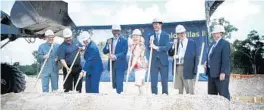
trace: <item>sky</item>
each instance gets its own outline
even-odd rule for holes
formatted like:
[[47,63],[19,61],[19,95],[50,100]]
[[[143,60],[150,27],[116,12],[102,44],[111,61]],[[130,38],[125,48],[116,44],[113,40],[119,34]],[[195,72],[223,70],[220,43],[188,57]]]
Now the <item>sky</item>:
[[[68,11],[69,15],[77,26],[103,25],[120,24],[135,24],[152,23],[153,18],[157,17],[162,19],[165,22],[189,21],[192,20],[204,20],[205,18],[204,0],[88,0],[84,1],[76,0],[65,0],[68,4]],[[231,41],[237,40],[242,40],[246,38],[248,33],[252,30],[257,30],[259,34],[264,35],[264,0],[226,0],[215,12],[212,16],[211,19],[223,17],[227,20],[233,25],[238,28],[237,32],[232,33],[232,37]],[[20,62],[21,65],[31,64],[35,61],[32,55],[32,51],[37,50],[40,44],[46,42],[43,40],[37,39],[35,43],[28,44],[24,39],[18,39],[15,41],[10,43],[5,47],[1,49],[1,62]],[[1,9],[9,15],[14,1],[9,1],[1,0]],[[98,33],[98,35],[94,37],[95,41],[99,41],[98,36],[105,36]],[[62,40],[58,38],[56,40],[59,44]],[[111,34],[108,31],[107,34]]]

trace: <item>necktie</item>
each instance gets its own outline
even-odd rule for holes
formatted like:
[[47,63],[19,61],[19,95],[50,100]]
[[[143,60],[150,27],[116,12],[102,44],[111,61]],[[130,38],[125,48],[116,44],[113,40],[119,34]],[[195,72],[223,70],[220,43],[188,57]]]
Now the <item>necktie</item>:
[[213,44],[209,52],[209,59],[211,55],[214,48],[215,48],[216,42],[213,42]]
[[183,60],[182,62],[183,57],[182,53],[183,55],[183,49],[184,51],[183,46],[183,42],[184,41],[180,40],[180,45],[178,50],[179,54],[179,64],[182,64]]
[[[216,45],[216,42],[213,42],[213,44],[209,52],[208,57],[208,63],[210,63],[210,58],[213,51]],[[209,66],[210,68],[210,65]]]
[[158,41],[159,44],[160,38],[159,33],[157,32],[156,34]]
[[112,54],[115,54],[116,43],[117,41],[117,37],[114,37],[112,47],[113,51],[112,49]]
[[182,48],[183,48],[183,41],[181,39],[180,43]]

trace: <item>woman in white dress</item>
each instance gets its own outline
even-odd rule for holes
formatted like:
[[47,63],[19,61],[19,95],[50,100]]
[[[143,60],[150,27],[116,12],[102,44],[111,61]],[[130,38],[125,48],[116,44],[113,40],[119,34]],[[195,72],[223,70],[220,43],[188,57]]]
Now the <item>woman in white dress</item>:
[[129,68],[129,72],[131,72],[134,68],[135,78],[135,84],[138,88],[140,96],[142,93],[143,95],[143,86],[145,81],[145,77],[148,65],[147,60],[145,54],[145,50],[144,39],[140,30],[139,29],[135,29],[132,34],[133,43],[131,47],[131,63]]

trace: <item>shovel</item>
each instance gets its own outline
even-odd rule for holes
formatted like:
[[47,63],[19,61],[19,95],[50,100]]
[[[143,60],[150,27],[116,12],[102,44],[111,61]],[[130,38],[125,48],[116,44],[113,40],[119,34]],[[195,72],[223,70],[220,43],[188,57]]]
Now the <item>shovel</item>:
[[[39,73],[38,74],[36,82],[35,80],[34,88],[35,88],[40,76],[40,75],[42,72],[46,63],[48,59],[47,57],[44,61],[42,67],[41,65],[41,69]],[[49,57],[52,49],[53,49],[53,45],[55,44],[52,43],[50,48],[48,52]]]
[[70,67],[70,71],[68,71],[66,76],[63,82],[63,87],[68,77],[71,72],[73,66],[80,52],[80,51],[79,49]]
[[[148,68],[147,81],[147,83],[146,81],[147,84],[146,89],[148,93],[148,89],[150,84],[150,71],[152,59],[153,48],[150,49],[150,54]],[[154,38],[154,36],[151,36],[150,38],[151,44],[153,44]]]
[[196,89],[197,91],[198,85],[197,84],[199,79],[199,75],[201,72],[200,68],[199,67],[201,64],[203,55],[204,47],[204,41],[202,44],[200,55],[199,61],[197,67],[197,73],[195,81],[195,85],[194,83],[195,87],[194,85],[194,91],[197,92]]

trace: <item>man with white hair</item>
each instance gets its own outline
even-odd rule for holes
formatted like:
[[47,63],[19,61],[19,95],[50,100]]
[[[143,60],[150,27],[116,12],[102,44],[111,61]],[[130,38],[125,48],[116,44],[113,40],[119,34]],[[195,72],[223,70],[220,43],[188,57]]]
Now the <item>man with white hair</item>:
[[[73,90],[73,81],[75,87],[80,73],[82,69],[81,65],[80,56],[78,53],[79,50],[82,50],[82,46],[81,43],[76,40],[72,38],[72,33],[71,29],[67,28],[66,27],[63,31],[64,42],[59,46],[58,53],[58,57],[63,67],[64,80],[69,70],[70,72],[70,73],[63,87],[64,87],[64,92],[68,92]],[[76,89],[80,94],[81,92],[82,86],[82,82],[79,82]],[[76,54],[78,54],[77,57],[76,61],[73,63]],[[73,65],[72,69],[70,69],[70,66]],[[82,81],[82,80],[83,79],[79,80]]]
[[78,38],[79,42],[84,46],[86,47],[85,50],[84,55],[85,63],[80,74],[81,78],[83,76],[87,77],[85,78],[86,82],[86,93],[99,93],[99,87],[100,79],[103,69],[103,64],[100,55],[99,50],[95,42],[91,40],[90,35],[87,31],[83,31]]
[[[38,60],[41,62],[42,66],[44,62],[47,58],[47,62],[43,65],[45,65],[43,70],[42,73],[41,79],[42,81],[42,88],[43,92],[49,92],[49,81],[51,81],[51,87],[52,91],[54,91],[58,90],[58,58],[56,54],[57,54],[57,49],[58,51],[59,44],[58,44],[54,42],[54,38],[55,36],[53,31],[52,30],[48,30],[45,32],[45,36],[46,42],[40,45],[38,51]],[[52,51],[49,51],[50,50]]]
[[209,50],[207,58],[207,61],[205,62],[206,70],[208,77],[208,94],[219,95],[223,96],[229,100],[230,100],[229,86],[230,72],[230,43],[222,38],[224,36],[225,30],[223,26],[221,25],[215,25],[212,33],[213,35],[214,41]]
[[[122,91],[123,93],[123,85],[125,70],[127,70],[127,67],[128,65],[126,57],[128,49],[128,43],[126,39],[122,36],[120,35],[121,31],[121,26],[119,25],[112,25],[112,33],[114,37],[111,37],[111,38],[107,40],[106,46],[104,47],[103,52],[104,54],[108,54],[109,52],[108,70],[110,70],[110,62],[112,62],[112,87],[117,90],[116,91],[119,95]],[[111,45],[109,48],[109,44],[111,44]],[[110,52],[110,48],[112,52]]]
[[[177,33],[177,38],[174,38],[174,43],[169,51],[169,55],[175,57],[173,58],[177,60],[172,62],[176,62],[176,74],[171,74],[176,77],[175,78],[174,87],[175,89],[179,89],[179,94],[183,94],[183,89],[185,89],[187,95],[188,94],[194,94],[194,84],[193,80],[196,74],[197,68],[197,63],[198,59],[197,54],[197,50],[195,41],[192,40],[187,38],[186,35],[186,30],[184,26],[182,25],[177,25],[175,29],[176,35]],[[175,53],[175,48],[177,47],[176,51],[176,55],[174,55]],[[173,70],[175,70],[174,68],[173,66]]]

